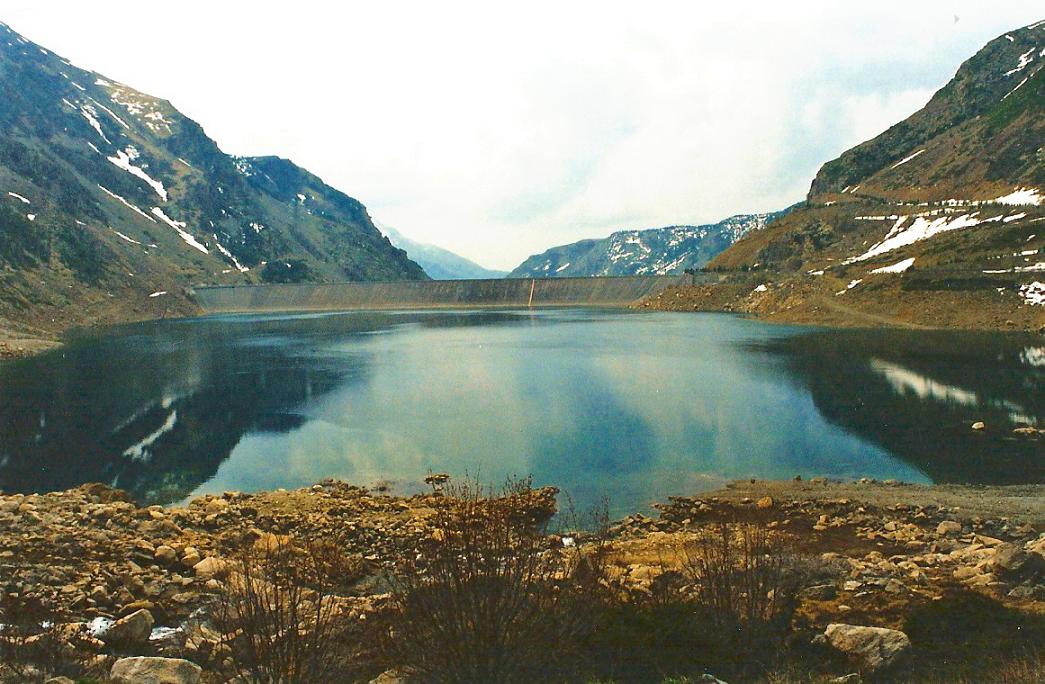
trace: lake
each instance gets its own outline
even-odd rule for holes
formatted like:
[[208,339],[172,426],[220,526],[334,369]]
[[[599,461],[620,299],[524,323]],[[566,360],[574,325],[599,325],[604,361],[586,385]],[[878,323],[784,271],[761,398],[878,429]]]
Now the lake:
[[[559,309],[341,313],[218,316],[122,326],[72,340],[55,352],[0,365],[0,487],[5,491],[47,491],[99,480],[126,489],[142,502],[170,504],[201,493],[302,487],[331,476],[362,485],[389,482],[395,490],[413,491],[429,471],[476,476],[487,483],[525,474],[570,493],[580,508],[607,496],[614,514],[645,510],[651,501],[708,490],[735,478],[890,478],[910,482],[1045,483],[1045,443],[1012,434],[1019,425],[1043,426],[1045,415],[1045,341],[1041,336],[976,333],[816,329],[770,325],[730,315]],[[974,421],[985,421],[986,431],[969,429]]]

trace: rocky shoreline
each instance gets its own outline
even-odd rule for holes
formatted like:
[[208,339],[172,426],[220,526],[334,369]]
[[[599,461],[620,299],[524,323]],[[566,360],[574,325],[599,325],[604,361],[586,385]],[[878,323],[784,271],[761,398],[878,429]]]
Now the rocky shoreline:
[[[442,499],[436,494],[399,497],[332,480],[305,489],[247,494],[235,492],[198,497],[182,508],[135,505],[124,492],[95,484],[57,493],[0,496],[0,579],[8,596],[36,599],[71,620],[83,623],[98,640],[96,659],[114,659],[103,646],[112,638],[149,656],[201,657],[217,645],[217,636],[206,627],[206,612],[223,588],[221,570],[241,550],[283,539],[332,542],[359,560],[359,573],[345,598],[352,613],[362,617],[380,610],[387,596],[383,573],[405,554],[414,554],[438,533],[431,520]],[[792,535],[800,551],[829,571],[803,592],[802,615],[818,631],[838,622],[897,630],[913,605],[932,601],[957,588],[980,593],[1011,607],[1045,614],[1045,485],[1010,487],[919,486],[867,481],[844,483],[816,480],[788,482],[743,481],[697,497],[677,497],[656,506],[657,516],[635,514],[613,524],[600,542],[609,559],[608,574],[636,591],[648,591],[670,567],[672,555],[697,529],[717,521],[750,521]],[[555,489],[534,490],[534,508],[550,513],[555,507]],[[575,540],[583,547],[588,540],[582,531]]]

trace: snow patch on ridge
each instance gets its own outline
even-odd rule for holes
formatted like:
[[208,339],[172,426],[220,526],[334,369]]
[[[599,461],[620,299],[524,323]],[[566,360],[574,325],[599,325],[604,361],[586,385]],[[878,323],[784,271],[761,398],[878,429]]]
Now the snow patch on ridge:
[[106,157],[111,163],[144,181],[166,202],[168,198],[168,194],[162,183],[154,179],[145,172],[142,168],[134,166],[131,162],[140,156],[136,149],[132,146],[128,146],[125,150],[118,150],[115,157]]
[[912,257],[901,261],[891,265],[875,269],[870,272],[873,274],[882,274],[903,273],[912,267],[916,259]]
[[175,221],[167,215],[158,207],[154,207],[151,212],[175,230],[179,235],[187,244],[205,254],[209,254],[209,250],[202,244],[196,240],[196,238],[184,230],[186,223]]
[[919,150],[905,158],[896,163],[889,168],[894,169],[912,160],[920,155],[926,151],[924,148]]

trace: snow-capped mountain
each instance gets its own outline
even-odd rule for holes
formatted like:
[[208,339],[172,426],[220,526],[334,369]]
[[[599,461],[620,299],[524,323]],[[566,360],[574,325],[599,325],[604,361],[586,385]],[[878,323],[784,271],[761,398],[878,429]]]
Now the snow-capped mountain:
[[682,273],[685,269],[702,267],[714,257],[750,231],[763,229],[770,220],[781,214],[777,213],[736,215],[715,224],[696,226],[685,225],[651,229],[618,231],[603,239],[591,239],[552,248],[540,254],[531,256],[510,273],[508,277],[560,277],[583,276],[661,275]]
[[345,280],[425,278],[421,269],[377,231],[363,205],[286,160],[273,157],[234,158],[222,152],[197,123],[184,116],[167,101],[148,95],[106,76],[80,68],[0,23],[0,284],[0,318],[53,332],[71,325],[193,311],[184,288],[199,283],[242,283],[297,280]]

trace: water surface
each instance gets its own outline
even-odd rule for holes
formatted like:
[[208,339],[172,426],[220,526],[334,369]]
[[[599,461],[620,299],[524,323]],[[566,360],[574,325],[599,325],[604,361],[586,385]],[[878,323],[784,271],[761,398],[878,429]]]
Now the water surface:
[[[1045,347],[1037,337],[988,334],[833,331],[774,326],[726,315],[574,310],[361,313],[212,317],[121,326],[44,355],[0,366],[0,486],[6,491],[45,491],[97,480],[125,488],[145,502],[171,503],[199,493],[304,486],[330,476],[366,485],[387,479],[409,490],[431,469],[496,481],[510,473],[567,490],[582,506],[608,495],[615,513],[644,509],[649,502],[708,489],[735,478],[869,477],[917,482],[1045,482],[1042,442],[1012,438],[1012,427],[1041,424],[1045,411]],[[981,434],[968,429],[978,419],[990,427]]]

